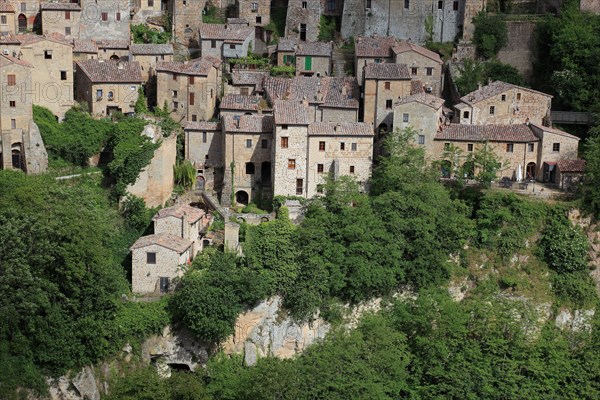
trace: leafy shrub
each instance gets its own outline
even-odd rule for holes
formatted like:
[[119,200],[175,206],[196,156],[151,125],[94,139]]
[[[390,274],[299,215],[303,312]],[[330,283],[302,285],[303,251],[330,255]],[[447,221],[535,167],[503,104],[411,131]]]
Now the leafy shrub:
[[473,41],[476,45],[478,54],[488,59],[495,57],[498,52],[507,42],[507,28],[505,20],[501,16],[495,15],[490,15],[483,11],[481,11],[472,19],[475,27]]
[[589,244],[588,240],[581,228],[572,224],[565,216],[564,209],[558,208],[551,213],[547,221],[541,241],[541,246],[548,266],[559,273],[570,273],[587,271]]
[[171,38],[171,32],[168,28],[163,32],[153,29],[144,24],[134,25],[132,24],[130,29],[131,31],[133,42],[137,44],[149,43],[158,44],[165,44],[170,42]]
[[185,160],[173,167],[174,171],[174,180],[176,185],[180,185],[185,188],[190,189],[193,185],[195,181],[196,175],[196,170],[192,164],[189,160]]
[[270,72],[271,76],[288,77],[294,77],[296,69],[295,66],[291,65],[289,66],[273,66],[270,70]]
[[334,39],[336,30],[336,23],[335,18],[330,17],[323,15],[321,15],[319,26],[318,41],[331,41]]

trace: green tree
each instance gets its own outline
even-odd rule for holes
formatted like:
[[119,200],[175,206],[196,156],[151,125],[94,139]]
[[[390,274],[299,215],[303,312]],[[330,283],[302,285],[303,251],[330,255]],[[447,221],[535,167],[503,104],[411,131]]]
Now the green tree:
[[134,110],[136,114],[144,114],[148,113],[148,109],[147,102],[142,86],[138,90],[138,97],[135,104]]
[[173,167],[174,171],[174,176],[175,184],[183,187],[189,190],[193,185],[196,178],[196,170],[192,164],[189,160],[183,160],[182,162]]
[[489,144],[487,141],[476,147],[475,151],[469,155],[466,162],[471,162],[475,165],[476,172],[475,176],[478,182],[484,187],[489,188],[493,180],[497,179],[497,175],[503,166],[501,161],[497,155],[489,148]]
[[586,172],[582,189],[583,204],[588,210],[592,212],[598,217],[600,216],[600,134],[596,134],[586,140],[584,150],[584,157],[586,161]]
[[507,28],[505,20],[500,15],[491,15],[481,10],[473,19],[473,22],[475,27],[473,41],[476,46],[478,54],[488,59],[495,57],[500,49],[507,44]]

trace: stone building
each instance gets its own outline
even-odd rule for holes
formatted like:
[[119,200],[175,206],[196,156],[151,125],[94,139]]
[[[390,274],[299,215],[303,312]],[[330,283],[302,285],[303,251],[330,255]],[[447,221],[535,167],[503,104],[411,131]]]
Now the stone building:
[[80,33],[80,28],[82,24],[82,8],[78,3],[64,2],[57,3],[53,2],[46,3],[41,3],[40,7],[42,26],[42,34],[47,35],[53,33],[61,33],[67,38],[79,39]]
[[358,122],[358,116],[360,92],[356,78],[346,77],[307,77],[299,76],[291,78],[266,77],[263,82],[266,97],[271,105],[277,100],[304,101],[308,103],[310,120],[322,122]]
[[20,42],[19,58],[30,63],[33,67],[31,84],[34,92],[33,103],[49,109],[56,116],[63,120],[65,114],[74,104],[73,86],[74,82],[72,48],[71,44],[61,34],[51,34],[44,36],[29,34],[16,36]]
[[425,43],[428,38],[428,34],[425,27],[428,20],[432,23],[432,40],[438,42],[454,41],[457,35],[461,32],[464,16],[465,0],[446,0],[429,2],[412,0],[403,0],[399,2],[392,2],[385,0],[345,0],[341,26],[342,37],[346,38],[353,36],[378,34],[384,36],[393,36],[400,39],[409,40],[419,43]]
[[30,87],[33,66],[27,62],[10,56],[0,55],[0,78],[2,82],[0,86],[0,169],[20,169],[28,173],[33,174],[45,172],[48,166],[48,158],[40,132],[33,120],[32,109],[32,97],[33,91]]
[[201,209],[186,204],[160,209],[153,218],[155,234],[166,234],[183,238],[192,241],[191,254],[192,258],[203,249],[202,238],[206,232],[212,220],[212,216]]
[[98,39],[95,41],[98,47],[98,58],[106,60],[114,60],[129,61],[129,47],[130,43],[129,40]]
[[385,131],[390,132],[393,128],[393,104],[399,99],[411,95],[411,75],[407,66],[403,64],[368,64],[364,69],[364,81],[363,85],[364,101],[364,112],[363,121],[374,125],[380,131]]
[[445,120],[443,109],[444,100],[435,96],[425,93],[419,93],[410,96],[404,97],[394,104],[394,108],[393,125],[394,129],[403,130],[409,127],[413,128],[416,132],[415,142],[425,149],[426,158],[430,159],[434,158],[433,149],[433,141],[438,130]]
[[235,93],[243,95],[260,95],[264,93],[263,84],[263,80],[270,75],[268,71],[254,70],[234,69],[231,74],[232,78],[231,90]]
[[6,3],[12,4],[15,12],[14,16],[15,20],[15,33],[25,33],[29,31],[33,31],[40,23],[40,8],[43,3],[38,0],[2,0]]
[[286,20],[285,37],[303,42],[314,42],[318,41],[319,27],[321,15],[321,0],[289,0]]
[[18,30],[15,9],[13,5],[6,1],[0,1],[0,33],[8,32],[14,34],[16,34]]
[[405,64],[409,68],[412,80],[420,80],[422,83],[426,92],[441,97],[443,88],[443,62],[438,54],[425,48],[409,42],[403,41],[391,49],[395,56],[393,61],[397,64]]
[[220,86],[220,73],[213,60],[208,57],[184,62],[158,62],[156,67],[157,73],[157,104],[162,107],[166,103],[172,111],[171,115],[178,121],[199,121],[212,119],[215,114],[216,104]]
[[530,89],[499,81],[494,81],[483,87],[462,97],[461,102],[454,107],[456,111],[456,121],[462,124],[521,124],[529,122],[534,124],[543,125],[549,116],[552,96]]
[[271,157],[273,141],[273,116],[259,115],[244,115],[237,117],[227,115],[222,118],[223,130],[223,138],[224,170],[223,187],[221,195],[221,204],[229,207],[233,203],[244,204],[261,199],[265,196],[270,196],[272,192],[271,163]]
[[302,43],[297,46],[295,55],[296,75],[313,76],[327,76],[331,75],[332,67],[332,42],[309,42],[305,43]]
[[556,165],[556,183],[560,189],[571,191],[575,191],[582,184],[585,171],[586,161],[584,160],[578,159],[576,160],[559,160]]
[[380,36],[376,35],[371,37],[367,36],[357,36],[355,39],[355,47],[354,62],[357,78],[358,76],[359,85],[362,85],[364,77],[364,69],[368,64],[377,63],[393,63],[394,61],[395,55],[392,49],[399,43],[397,38],[386,36]]
[[87,102],[91,115],[104,116],[110,115],[114,112],[121,112],[126,115],[134,112],[134,107],[138,97],[138,91],[142,83],[141,70],[138,62],[129,62],[91,59],[76,62],[76,100]]
[[228,94],[223,97],[219,107],[220,116],[231,115],[235,116],[246,115],[250,115],[262,113],[269,113],[273,110],[269,108],[267,103],[262,97],[256,96],[233,94]]
[[296,66],[296,41],[292,39],[286,38],[280,38],[276,50],[276,66]]
[[271,0],[236,0],[234,7],[236,17],[247,22],[249,26],[254,27],[255,33],[255,38],[264,42],[268,43],[269,39],[265,30],[264,27],[270,23]]
[[[172,29],[174,42],[190,48],[199,48],[200,44],[198,36],[199,30],[202,23],[202,17],[206,4],[206,0],[173,0],[168,3],[168,10],[172,17]],[[159,0],[146,0],[154,2]]]
[[597,14],[600,14],[600,0],[580,0],[580,11],[585,12],[589,12]]
[[185,141],[185,158],[191,162],[196,169],[197,175],[196,177],[197,189],[202,189],[210,191],[219,191],[223,178],[223,134],[221,124],[217,122],[208,122],[204,121],[192,122],[187,122],[184,127]]
[[[539,155],[535,169],[533,165],[528,165],[527,170],[531,176],[543,182],[559,183],[559,176],[557,176],[556,163],[561,160],[574,160],[578,159],[579,138],[566,132],[553,128],[535,124],[528,124],[533,132],[540,140],[538,150]],[[536,174],[530,174],[534,169]]]
[[80,0],[81,11],[79,34],[79,39],[126,40],[129,44],[130,36],[130,1],[98,0]]
[[155,18],[159,18],[169,12],[168,10],[170,1],[166,0],[131,0],[131,12],[132,16],[131,21],[132,24],[145,24],[150,19]]
[[210,56],[222,59],[233,58],[238,58],[247,56],[250,48],[255,48],[254,43],[254,27],[237,24],[232,25],[222,24],[202,24],[199,29],[199,38],[202,57]]
[[96,42],[92,40],[73,39],[73,61],[75,62],[81,60],[97,59],[99,50]]
[[129,47],[129,60],[139,62],[143,81],[146,82],[152,77],[156,75],[156,66],[158,62],[166,61],[167,62],[173,61],[173,46],[170,44],[131,44]]

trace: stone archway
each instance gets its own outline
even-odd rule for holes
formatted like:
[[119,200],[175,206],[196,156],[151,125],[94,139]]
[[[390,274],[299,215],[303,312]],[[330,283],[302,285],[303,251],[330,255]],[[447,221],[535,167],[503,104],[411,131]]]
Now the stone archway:
[[27,30],[27,17],[23,14],[19,14],[18,19],[18,32],[21,33],[25,33]]
[[527,180],[535,179],[536,175],[536,163],[532,162],[531,162],[527,164],[526,168],[526,172],[525,176]]
[[247,192],[245,191],[239,190],[241,191],[236,192],[235,199],[236,197],[236,201],[238,204],[247,205],[248,205],[249,201],[249,196]]
[[463,177],[467,179],[474,179],[475,173],[474,174],[475,169],[475,165],[473,161],[468,161],[463,164],[462,169]]

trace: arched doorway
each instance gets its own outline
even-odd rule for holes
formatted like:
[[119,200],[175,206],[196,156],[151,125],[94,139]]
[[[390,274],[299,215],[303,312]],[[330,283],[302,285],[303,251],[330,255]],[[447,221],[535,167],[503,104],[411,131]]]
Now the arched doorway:
[[462,167],[463,177],[467,179],[474,179],[474,174],[475,166],[473,161],[468,161],[464,163]]
[[247,205],[249,201],[249,196],[247,192],[243,191],[239,191],[237,192],[236,193],[236,201],[238,204]]
[[526,169],[526,174],[525,176],[527,180],[530,180],[535,179],[536,173],[536,164],[533,162],[531,162],[527,164]]
[[440,165],[440,169],[441,175],[443,178],[450,178],[451,176],[452,165],[450,161],[446,160],[443,160]]
[[205,178],[202,176],[197,176],[196,179],[196,189],[199,190],[204,190],[205,186]]
[[114,54],[110,56],[110,60],[116,60],[118,61],[120,59],[118,55]]
[[12,167],[16,169],[23,169],[23,161],[22,157],[21,144],[17,143],[12,145],[11,152],[12,160]]
[[26,32],[27,28],[27,17],[23,14],[19,14],[18,19],[18,31],[19,33],[23,33]]
[[381,136],[388,132],[388,128],[387,124],[383,123],[381,123],[378,127],[378,134]]
[[268,161],[266,161],[261,163],[261,182],[262,186],[271,186],[271,163]]

